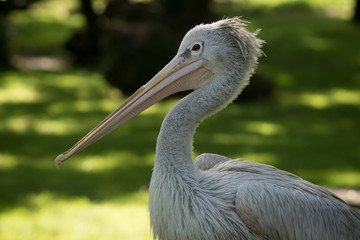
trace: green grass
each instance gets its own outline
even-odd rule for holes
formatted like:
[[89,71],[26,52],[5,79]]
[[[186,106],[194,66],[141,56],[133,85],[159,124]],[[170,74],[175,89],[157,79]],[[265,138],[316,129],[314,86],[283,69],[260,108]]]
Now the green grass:
[[[66,162],[60,169],[56,169],[53,163],[54,158],[78,140],[124,100],[117,90],[111,89],[96,70],[71,69],[62,72],[9,70],[0,73],[0,239],[6,240],[79,239],[151,239],[147,209],[147,189],[151,175],[156,138],[163,117],[176,101],[172,99],[161,102]],[[273,98],[232,106],[208,119],[200,126],[195,137],[195,155],[205,152],[212,152],[235,158],[242,158],[269,164],[292,172],[319,185],[360,188],[360,125],[360,51],[358,47],[359,29],[345,20],[323,17],[307,12],[287,15],[273,13],[243,16],[252,22],[250,29],[263,28],[260,37],[268,41],[263,50],[268,56],[261,58],[258,73],[264,78],[275,83],[276,88]],[[59,44],[70,33],[79,26],[76,19],[67,23],[61,16],[67,12],[60,10],[54,16],[36,8],[28,20],[18,12],[11,17],[16,31],[25,35],[14,35],[12,53],[46,53],[48,49],[51,55],[62,55]],[[37,50],[36,44],[22,37],[34,34],[37,25],[54,32],[59,27],[61,33],[53,43],[46,35],[41,50]],[[36,42],[43,40],[37,35]]]

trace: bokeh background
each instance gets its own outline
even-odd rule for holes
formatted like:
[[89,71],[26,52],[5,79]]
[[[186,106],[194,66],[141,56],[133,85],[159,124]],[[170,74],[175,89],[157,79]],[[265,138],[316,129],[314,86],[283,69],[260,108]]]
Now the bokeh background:
[[114,132],[77,155],[57,169],[53,163],[55,157],[70,147],[123,101],[133,91],[147,81],[174,56],[184,33],[198,23],[215,21],[224,17],[241,16],[251,22],[247,27],[252,31],[262,28],[259,37],[266,40],[263,57],[249,87],[239,99],[224,111],[206,120],[196,132],[194,156],[204,152],[211,152],[273,165],[296,174],[307,180],[332,189],[343,189],[343,196],[355,205],[360,202],[357,198],[360,182],[360,26],[356,0],[204,0],[198,1],[140,0],[0,0],[0,240],[95,239],[151,239],[147,209],[148,187],[153,164],[156,139],[162,119],[181,95],[175,96],[155,105]]

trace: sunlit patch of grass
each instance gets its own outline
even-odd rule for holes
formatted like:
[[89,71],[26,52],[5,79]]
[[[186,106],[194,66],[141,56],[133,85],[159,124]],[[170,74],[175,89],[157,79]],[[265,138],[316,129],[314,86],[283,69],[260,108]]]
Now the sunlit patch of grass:
[[77,126],[81,125],[81,123],[79,123],[75,120],[74,119],[66,121],[67,120],[60,121],[52,119],[39,119],[34,122],[33,129],[36,133],[46,135],[46,134],[50,135],[64,135],[69,133],[74,132]]
[[31,125],[31,121],[29,117],[22,116],[20,117],[9,117],[6,119],[2,121],[2,126],[1,124],[0,129],[5,130],[9,130],[15,133],[22,133],[28,131]]
[[154,105],[147,109],[143,112],[140,114],[144,115],[159,114],[165,115],[176,103],[179,99],[168,99],[168,100],[160,102]]
[[300,103],[307,106],[319,109],[326,108],[330,106],[332,106],[331,105],[329,97],[324,94],[312,93],[304,93],[299,96],[298,95],[299,101]]
[[[23,71],[25,72],[13,71],[0,72],[1,83],[0,81],[0,103],[28,103],[45,101],[57,96],[57,102],[51,102],[51,104],[55,104],[63,99],[68,101],[71,100],[80,100],[86,98],[98,99],[101,95],[102,98],[109,91],[103,76],[100,73],[89,70],[72,70],[74,71],[60,72]],[[59,88],[63,89],[60,93],[55,91]]]
[[85,198],[78,198],[70,199],[47,192],[29,194],[23,198],[24,204],[2,212],[0,215],[0,238],[3,240],[19,240],[25,239],[29,240],[62,239],[125,239],[151,239],[147,209],[147,192],[140,192],[134,195],[127,201],[121,203],[117,202],[92,202]]
[[355,169],[343,169],[339,171],[335,169],[324,169],[322,170],[313,171],[311,170],[302,170],[296,171],[296,175],[297,174],[303,178],[318,184],[319,184],[320,181],[323,185],[332,186],[360,186],[360,181],[359,172]]
[[80,14],[75,16],[73,11],[79,8],[79,2],[68,0],[47,0],[49,1],[35,3],[31,6],[30,13],[32,15],[37,19],[46,21],[50,20],[54,20],[63,21],[64,19],[69,19],[67,24],[77,25],[82,23],[76,22],[81,20],[79,19],[70,19],[69,18],[75,17],[80,17]]
[[348,19],[352,16],[353,10],[353,6],[354,2],[350,0],[334,0],[330,1],[324,0],[318,0],[314,1],[310,0],[260,0],[244,1],[236,0],[232,1],[216,0],[218,1],[213,1],[212,5],[214,10],[221,13],[228,12],[243,10],[248,10],[256,12],[256,10],[261,11],[268,11],[279,8],[287,8],[287,11],[283,11],[284,15],[287,12],[294,13],[312,9],[322,14],[327,16]]
[[136,164],[146,165],[147,164],[152,164],[154,160],[154,154],[149,154],[145,156],[136,154],[125,150],[121,150],[117,151],[112,150],[107,152],[100,155],[92,154],[91,156],[81,157],[77,157],[76,160],[69,160],[68,166],[64,166],[64,168],[70,168],[87,172],[87,171],[96,172],[101,172],[113,169],[117,167]]
[[61,121],[52,119],[35,119],[30,116],[12,116],[2,121],[2,125],[0,127],[1,130],[5,130],[10,131],[16,133],[24,133],[29,131],[38,133],[39,134],[44,134],[63,135],[68,134],[74,131],[82,124],[73,119],[62,119]]
[[267,136],[271,135],[278,134],[282,131],[282,127],[278,124],[273,123],[269,122],[257,121],[250,121],[252,122],[245,123],[244,128],[248,131],[256,133]]
[[360,90],[339,89],[333,89],[330,93],[331,99],[335,104],[354,105],[360,105]]
[[309,0],[290,0],[292,1],[286,0],[252,0],[250,4],[259,5],[277,6],[281,5],[295,3],[303,3],[308,4],[314,6],[325,6],[334,5],[341,6],[348,5],[352,6],[352,4],[350,0],[330,0],[332,1],[322,0],[313,1]]
[[41,95],[37,90],[36,88],[30,85],[25,82],[21,82],[15,81],[16,80],[9,78],[5,86],[1,86],[0,91],[0,104],[3,103],[7,103],[11,102],[16,103],[25,103],[36,102],[40,100],[41,99]]
[[[58,135],[58,136],[70,134],[75,132],[83,128],[83,124],[75,119],[71,118],[62,118],[61,120],[57,119],[35,118],[32,116],[25,116],[21,115],[19,116],[15,116],[9,117],[5,119],[1,122],[0,130],[10,131],[14,133],[27,133],[25,132],[35,133],[41,135]],[[94,111],[94,109],[91,110]]]
[[55,20],[62,21],[68,18],[67,24],[75,25],[80,24],[73,19],[69,19],[74,16],[71,10],[75,10],[79,8],[79,3],[69,0],[48,0],[48,1],[33,3],[30,7],[26,12],[18,11],[13,12],[11,17],[15,19],[18,22],[25,22],[31,19],[35,19],[39,21],[46,21]]
[[94,111],[102,111],[105,113],[109,113],[116,109],[121,103],[124,100],[116,99],[110,99],[80,100],[81,99],[70,102],[68,101],[60,101],[52,103],[48,106],[47,110],[53,114],[63,114],[67,115],[73,113],[90,113]]
[[356,185],[360,185],[360,181],[359,172],[355,170],[349,170],[340,172],[336,171],[332,171],[328,172],[327,177],[329,183],[327,184],[331,185],[334,185],[340,182],[341,182],[346,186]]
[[17,164],[16,157],[10,154],[8,154],[0,153],[0,169],[7,169],[15,167]]
[[330,108],[338,105],[342,105],[359,106],[360,104],[360,91],[356,90],[345,89],[339,88],[335,88],[328,91],[318,92],[305,92],[298,94],[284,94],[283,97],[288,100],[283,102],[288,103],[286,104],[302,105],[318,109]]

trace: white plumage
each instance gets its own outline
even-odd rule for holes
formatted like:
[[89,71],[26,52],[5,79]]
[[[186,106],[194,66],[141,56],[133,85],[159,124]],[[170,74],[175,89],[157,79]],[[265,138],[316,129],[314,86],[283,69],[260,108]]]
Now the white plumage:
[[262,41],[256,38],[256,33],[251,33],[245,30],[245,23],[238,18],[222,20],[211,24],[199,25],[189,31],[184,38],[174,59],[147,84],[140,89],[87,135],[69,150],[56,158],[57,165],[136,115],[156,102],[175,92],[190,89],[196,89],[177,103],[164,119],[157,142],[155,164],[149,190],[149,201],[150,219],[154,237],[163,240],[187,240],[204,239],[208,240],[257,239],[330,239],[360,239],[360,214],[330,192],[306,181],[290,173],[280,170],[268,165],[235,160],[215,154],[202,154],[193,161],[192,156],[192,138],[199,123],[209,115],[228,105],[241,91],[246,85],[257,64],[258,57],[262,54],[261,49]]

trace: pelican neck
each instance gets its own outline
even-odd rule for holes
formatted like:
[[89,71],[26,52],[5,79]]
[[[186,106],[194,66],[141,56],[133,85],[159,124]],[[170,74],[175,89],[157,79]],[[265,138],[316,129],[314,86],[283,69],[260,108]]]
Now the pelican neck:
[[[165,163],[168,165],[179,168],[183,167],[189,169],[195,168],[192,160],[193,140],[193,136],[200,122],[208,116],[228,105],[234,97],[238,95],[239,89],[243,88],[243,84],[239,84],[239,77],[234,80],[233,78],[235,74],[229,74],[221,79],[214,78],[210,83],[194,91],[178,102],[169,112],[166,116],[162,124],[157,141],[155,167],[156,168],[158,164]],[[236,73],[238,77],[240,75]]]

